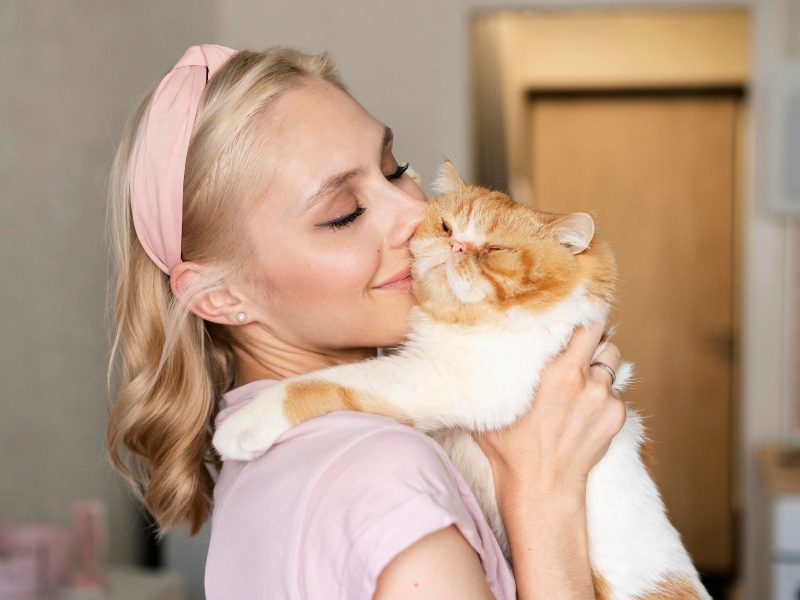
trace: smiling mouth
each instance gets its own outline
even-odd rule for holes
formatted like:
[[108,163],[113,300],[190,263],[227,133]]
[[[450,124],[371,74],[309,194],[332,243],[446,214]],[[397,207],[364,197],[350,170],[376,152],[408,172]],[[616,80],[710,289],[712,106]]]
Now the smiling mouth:
[[374,289],[383,290],[406,291],[410,291],[412,284],[412,275],[410,274],[402,279],[385,285],[374,288]]

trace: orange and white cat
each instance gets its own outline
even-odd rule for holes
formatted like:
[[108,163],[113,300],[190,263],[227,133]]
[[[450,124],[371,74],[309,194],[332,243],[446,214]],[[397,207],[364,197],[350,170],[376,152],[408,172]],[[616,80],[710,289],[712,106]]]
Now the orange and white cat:
[[[504,551],[508,554],[507,539],[496,503],[490,464],[469,432],[494,430],[508,426],[529,409],[544,363],[564,349],[576,326],[607,318],[614,299],[616,264],[608,244],[596,234],[594,220],[586,212],[561,215],[541,212],[518,204],[501,192],[465,184],[450,161],[445,161],[435,187],[439,195],[431,199],[428,214],[411,239],[414,306],[410,311],[408,339],[392,354],[291,377],[259,393],[251,402],[228,417],[215,432],[213,444],[224,459],[249,460],[265,452],[279,436],[298,423],[337,410],[365,411],[389,416],[435,436],[473,490]],[[707,594],[638,452],[644,434],[640,416],[629,407],[626,423],[601,460],[590,473],[587,488],[587,525],[596,596],[605,600],[709,599]],[[622,391],[631,377],[632,364],[621,363],[614,388]]]

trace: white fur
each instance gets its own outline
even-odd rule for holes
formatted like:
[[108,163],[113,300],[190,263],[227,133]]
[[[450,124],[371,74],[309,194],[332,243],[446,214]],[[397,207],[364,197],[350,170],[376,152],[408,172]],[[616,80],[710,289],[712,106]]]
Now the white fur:
[[[467,431],[486,431],[507,427],[528,410],[544,364],[567,345],[575,326],[606,319],[609,307],[588,297],[584,285],[577,285],[568,299],[538,315],[519,308],[510,309],[501,325],[462,326],[434,321],[417,306],[410,309],[411,334],[398,353],[301,375],[286,381],[309,379],[331,381],[355,390],[376,394],[411,417],[417,428],[435,435],[472,488],[505,552],[508,548],[502,522],[496,505],[490,464]],[[694,585],[703,599],[708,597],[677,532],[668,520],[661,499],[637,452],[644,432],[638,415],[629,409],[627,423],[613,441],[607,453],[590,474],[587,491],[588,531],[592,566],[609,582],[614,600],[630,599],[650,591],[667,574],[685,575]],[[268,449],[288,426],[282,413],[283,385],[277,384],[265,390],[221,424],[212,442],[224,458],[249,459]],[[619,367],[615,388],[623,390],[633,370],[628,362]],[[447,280],[459,290],[460,282],[452,276]]]
[[457,190],[462,183],[459,177],[454,177],[455,166],[450,163],[452,168],[448,167],[448,161],[443,161],[440,166],[431,187],[435,194],[440,195],[450,193]]
[[[283,412],[284,387],[277,385],[261,391],[256,401],[251,402],[228,418],[217,428],[213,437],[213,443],[223,458],[248,461],[260,455],[291,427]],[[269,444],[265,447],[265,440],[269,440]]]

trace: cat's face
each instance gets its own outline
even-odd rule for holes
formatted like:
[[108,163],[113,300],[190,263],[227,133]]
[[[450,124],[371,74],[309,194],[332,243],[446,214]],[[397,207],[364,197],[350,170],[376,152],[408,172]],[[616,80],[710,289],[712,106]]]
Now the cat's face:
[[595,236],[594,221],[588,213],[557,214],[541,212],[516,203],[504,193],[464,184],[451,161],[445,161],[435,186],[439,194],[431,199],[426,219],[419,225],[409,245],[413,256],[414,295],[419,306],[435,317],[446,321],[471,323],[493,319],[516,305],[532,311],[542,311],[565,299],[580,281],[587,283],[587,291],[611,302],[616,272],[613,257],[607,245]]

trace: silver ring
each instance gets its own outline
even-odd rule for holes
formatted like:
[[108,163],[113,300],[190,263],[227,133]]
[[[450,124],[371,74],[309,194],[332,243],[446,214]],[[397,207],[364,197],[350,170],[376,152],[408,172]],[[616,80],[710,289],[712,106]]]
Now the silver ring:
[[610,386],[614,384],[616,377],[615,371],[608,365],[602,362],[597,361],[590,364],[590,368],[594,366],[599,366],[605,369],[609,373],[611,377],[611,381]]

